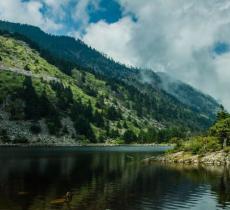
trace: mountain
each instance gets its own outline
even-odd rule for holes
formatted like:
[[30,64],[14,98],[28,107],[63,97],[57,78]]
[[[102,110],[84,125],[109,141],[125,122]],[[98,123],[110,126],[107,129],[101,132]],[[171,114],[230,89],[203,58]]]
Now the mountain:
[[211,115],[210,114],[215,116],[217,112],[219,106],[218,103],[215,99],[208,95],[203,93],[189,85],[186,84],[172,77],[167,74],[162,72],[158,72],[157,74],[161,79],[161,86],[163,90],[172,95],[180,101],[185,104],[190,106],[191,107],[195,110],[205,112],[207,115]]
[[103,142],[110,140],[129,143],[130,141],[147,142],[163,142],[174,136],[183,136],[190,132],[194,133],[202,131],[211,125],[215,119],[215,112],[218,106],[215,100],[197,91],[193,91],[195,97],[203,99],[193,105],[183,99],[190,97],[186,88],[192,88],[183,83],[184,93],[179,97],[163,88],[163,78],[152,71],[127,67],[115,62],[89,47],[82,42],[68,37],[48,35],[36,27],[0,21],[0,130],[0,139],[7,142],[62,143],[75,143],[80,141]]
[[[63,36],[56,36],[44,33],[42,30],[37,27],[6,22],[0,20],[0,30],[5,31],[22,36],[33,45],[35,45],[39,50],[41,54],[45,55],[54,62],[58,66],[67,73],[71,72],[72,68],[77,66],[82,68],[89,69],[107,76],[112,77],[118,78],[126,76],[136,72],[136,70],[128,68],[125,66],[115,62],[112,60],[107,58],[96,50],[89,47],[79,40],[75,40],[74,38]],[[66,65],[63,64],[64,60],[68,64]]]

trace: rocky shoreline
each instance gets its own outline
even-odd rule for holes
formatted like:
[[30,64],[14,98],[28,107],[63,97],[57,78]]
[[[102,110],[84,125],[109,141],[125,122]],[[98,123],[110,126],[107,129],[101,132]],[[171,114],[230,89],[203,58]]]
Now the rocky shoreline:
[[43,143],[32,143],[30,144],[0,144],[0,147],[120,147],[124,146],[137,147],[165,147],[169,148],[173,147],[171,145],[163,144],[120,144],[102,143],[65,143],[53,143],[49,144]]
[[126,146],[135,147],[159,147],[172,148],[172,146],[171,145],[163,144],[134,144],[124,144],[100,143],[88,143],[80,142],[78,143],[38,143],[20,144],[14,144],[10,143],[6,144],[1,144],[0,142],[0,147],[122,147]]
[[220,151],[207,153],[204,155],[194,155],[190,153],[182,151],[181,152],[171,153],[166,154],[157,156],[154,156],[143,160],[143,162],[148,163],[156,162],[177,164],[184,165],[204,165],[208,166],[212,165],[221,166],[230,166],[230,152]]

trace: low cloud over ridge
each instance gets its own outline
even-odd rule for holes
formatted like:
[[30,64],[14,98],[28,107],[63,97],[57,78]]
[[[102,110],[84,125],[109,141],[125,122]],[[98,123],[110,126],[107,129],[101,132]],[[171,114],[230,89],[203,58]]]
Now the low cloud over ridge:
[[[124,63],[152,69],[155,71],[164,71],[183,81],[188,83],[215,97],[230,110],[230,96],[229,92],[230,86],[230,52],[218,53],[214,52],[214,46],[218,43],[230,44],[230,5],[229,1],[225,0],[218,1],[214,0],[207,1],[187,0],[167,0],[163,1],[159,0],[154,1],[146,0],[141,1],[135,0],[118,0],[123,8],[123,17],[116,23],[111,24],[105,23],[96,23],[89,25],[86,35],[82,37],[87,43]],[[135,15],[135,20],[130,19],[129,13]],[[130,21],[124,21],[128,19],[129,17]]]

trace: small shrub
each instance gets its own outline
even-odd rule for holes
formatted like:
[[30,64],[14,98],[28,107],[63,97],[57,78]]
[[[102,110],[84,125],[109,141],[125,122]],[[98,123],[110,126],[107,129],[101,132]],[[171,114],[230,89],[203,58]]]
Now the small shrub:
[[7,130],[5,129],[0,129],[0,136],[6,136],[7,134]]
[[230,153],[230,146],[224,148],[224,152],[229,153]]
[[69,132],[67,126],[64,126],[63,131],[62,129],[62,134],[65,135],[69,134]]
[[20,136],[16,137],[13,141],[13,143],[18,144],[28,144],[29,142],[29,141],[26,137],[22,136]]
[[133,130],[127,129],[129,130],[126,130],[123,136],[123,139],[126,144],[129,144],[133,142],[137,141],[137,137]]
[[120,138],[116,138],[118,139],[115,139],[117,145],[118,144],[124,144],[124,140]]
[[49,132],[49,134],[53,135],[60,136],[60,130],[62,126],[60,121],[47,120],[46,122]]
[[207,152],[211,152],[221,150],[221,144],[219,143],[219,139],[215,137],[211,137],[207,136],[209,137],[195,137],[191,138],[187,141],[182,143],[181,148],[182,150],[186,151],[191,152],[194,154],[203,154]]
[[3,143],[9,143],[11,140],[8,134],[6,129],[0,129],[0,141]]
[[33,125],[30,127],[30,131],[34,134],[38,134],[41,133],[41,128],[39,124],[37,125]]
[[219,138],[213,137],[206,137],[204,138],[206,149],[205,153],[207,150],[207,152],[211,152],[219,150],[221,150],[222,146],[220,143]]
[[24,68],[26,71],[31,71],[30,65],[28,64],[26,64]]
[[108,119],[109,119],[114,121],[119,120],[122,118],[121,110],[120,109],[113,106],[110,106],[107,111],[107,115]]

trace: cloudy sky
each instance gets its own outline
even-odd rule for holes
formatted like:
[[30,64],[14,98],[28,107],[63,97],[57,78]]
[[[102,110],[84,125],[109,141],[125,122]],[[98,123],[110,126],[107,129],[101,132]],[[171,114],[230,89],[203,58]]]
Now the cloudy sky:
[[50,33],[70,35],[81,39],[91,46],[123,63],[144,68],[150,68],[156,71],[163,71],[168,73],[181,80],[190,84],[206,93],[210,94],[219,100],[230,110],[230,0],[0,0],[0,19],[8,20],[14,22],[26,23],[35,25]]

